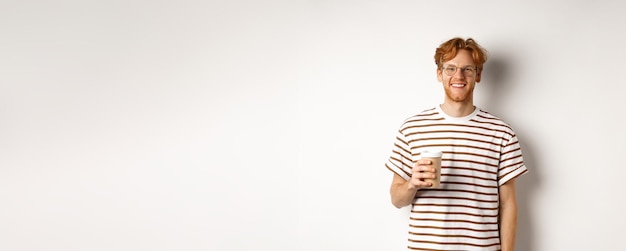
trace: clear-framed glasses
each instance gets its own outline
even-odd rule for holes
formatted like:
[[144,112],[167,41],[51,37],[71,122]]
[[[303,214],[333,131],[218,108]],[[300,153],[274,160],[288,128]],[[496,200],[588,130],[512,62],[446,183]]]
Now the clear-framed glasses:
[[446,65],[448,66],[443,66],[442,70],[449,76],[453,76],[457,71],[459,69],[461,69],[462,74],[466,77],[473,77],[476,75],[477,67],[475,66],[470,66],[460,67],[453,65]]

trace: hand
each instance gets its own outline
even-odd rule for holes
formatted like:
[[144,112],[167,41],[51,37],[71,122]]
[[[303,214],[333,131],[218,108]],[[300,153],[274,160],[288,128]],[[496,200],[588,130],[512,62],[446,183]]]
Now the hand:
[[419,159],[412,169],[412,176],[408,185],[412,189],[426,187],[431,187],[433,184],[429,181],[424,181],[427,179],[436,179],[436,171],[434,167],[432,167],[432,161],[427,159]]

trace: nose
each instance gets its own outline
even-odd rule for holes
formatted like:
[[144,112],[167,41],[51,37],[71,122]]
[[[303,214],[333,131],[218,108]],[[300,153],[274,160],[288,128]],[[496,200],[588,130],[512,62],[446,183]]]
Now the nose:
[[464,75],[463,70],[462,68],[458,68],[454,74],[454,77],[458,79],[464,79],[465,77],[465,73]]

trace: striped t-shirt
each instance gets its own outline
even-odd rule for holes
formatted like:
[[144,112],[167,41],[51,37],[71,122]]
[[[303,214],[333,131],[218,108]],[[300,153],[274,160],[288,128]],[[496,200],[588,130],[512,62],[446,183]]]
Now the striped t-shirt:
[[438,189],[423,189],[418,190],[410,212],[408,246],[408,250],[500,250],[498,221],[499,217],[499,186],[527,172],[518,140],[511,127],[500,119],[478,108],[471,114],[465,117],[457,118],[448,116],[437,106],[409,118],[403,123],[397,135],[392,153],[385,167],[406,180],[410,179],[412,168],[423,150],[438,150],[443,152],[442,160],[441,185]]

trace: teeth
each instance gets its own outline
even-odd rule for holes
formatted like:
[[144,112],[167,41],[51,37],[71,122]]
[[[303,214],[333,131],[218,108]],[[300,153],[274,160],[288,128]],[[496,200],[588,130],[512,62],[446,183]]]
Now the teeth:
[[464,84],[452,84],[453,87],[463,87],[466,85]]

